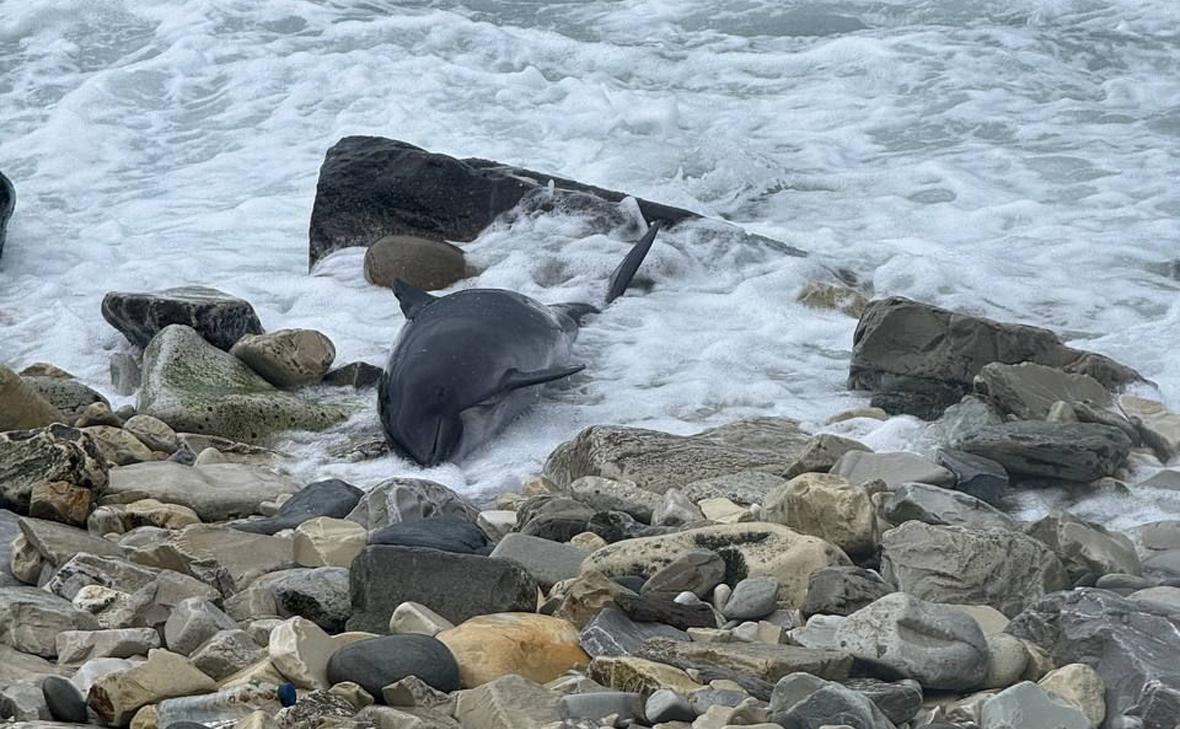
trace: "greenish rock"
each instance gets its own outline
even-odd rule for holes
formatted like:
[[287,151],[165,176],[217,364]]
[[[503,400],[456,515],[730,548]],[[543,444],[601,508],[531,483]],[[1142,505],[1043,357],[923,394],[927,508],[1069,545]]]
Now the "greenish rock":
[[322,430],[344,419],[347,414],[342,408],[311,403],[276,389],[237,358],[209,344],[192,328],[182,325],[169,325],[151,341],[144,354],[143,381],[138,400],[138,412],[156,417],[178,431],[212,434],[244,441],[256,441],[269,434],[287,430]]

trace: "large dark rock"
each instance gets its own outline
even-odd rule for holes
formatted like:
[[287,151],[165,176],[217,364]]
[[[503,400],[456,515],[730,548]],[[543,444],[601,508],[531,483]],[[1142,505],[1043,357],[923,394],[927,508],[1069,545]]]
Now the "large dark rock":
[[884,681],[872,678],[851,678],[841,682],[845,686],[870,699],[884,714],[892,722],[897,725],[904,724],[914,718],[923,705],[923,693],[920,683],[911,679],[904,679],[897,681]]
[[833,566],[821,568],[810,576],[806,601],[802,609],[804,614],[809,616],[816,614],[847,616],[855,612],[894,591],[893,587],[886,583],[877,573],[856,566]]
[[191,327],[214,346],[227,351],[244,335],[264,333],[261,324],[250,302],[211,288],[194,286],[169,289],[154,293],[109,292],[105,295],[101,305],[103,317],[132,343],[140,347],[146,347],[153,337],[168,325],[181,324]]
[[893,725],[879,708],[867,697],[843,685],[804,673],[794,673],[781,679],[776,685],[771,695],[769,711],[772,722],[787,729],[819,729],[824,726],[831,726],[835,722],[857,729],[892,729]]
[[409,676],[415,676],[434,688],[446,692],[458,690],[460,686],[459,670],[456,660],[446,645],[431,636],[406,634],[388,636],[355,642],[335,652],[328,663],[327,674],[329,685],[348,681],[355,682],[375,697],[382,697],[382,688]]
[[421,603],[456,624],[478,615],[502,612],[535,612],[537,599],[537,583],[524,568],[515,563],[488,557],[452,553],[431,549],[381,545],[367,546],[354,561],[350,571],[350,587],[353,612],[348,622],[348,629],[382,633],[387,631],[392,611],[403,602],[410,601]]
[[580,642],[583,649],[592,657],[607,656],[636,655],[646,640],[652,638],[666,638],[671,640],[690,641],[690,636],[685,632],[665,624],[648,622],[636,622],[616,608],[606,607],[580,632]]
[[336,478],[312,483],[296,493],[282,505],[277,513],[264,519],[240,523],[231,525],[236,529],[247,532],[270,535],[286,529],[294,529],[304,522],[317,517],[344,518],[354,509],[365,492],[360,489]]
[[47,676],[41,684],[43,697],[52,717],[57,721],[78,724],[84,724],[88,723],[86,702],[82,694],[67,678],[59,676]]
[[1030,421],[1007,423],[986,427],[964,438],[960,444],[961,450],[999,462],[1009,473],[1027,476],[1086,482],[1111,475],[1127,460],[1132,444],[1128,436],[1118,428],[1095,423],[1065,423]]
[[2,173],[0,173],[0,255],[2,255],[7,231],[7,225],[15,208],[15,201],[16,199],[15,190],[10,180]]
[[473,523],[464,519],[452,517],[439,517],[432,519],[427,519],[398,523],[370,532],[368,539],[369,545],[390,545],[433,549],[462,554],[488,554],[492,548],[484,531]]
[[955,449],[940,449],[935,457],[938,464],[952,472],[957,478],[955,489],[974,497],[992,506],[998,506],[1009,487],[1009,480],[1007,472],[1002,465],[993,460]]
[[[547,174],[476,158],[458,159],[387,138],[354,136],[343,138],[328,150],[320,170],[309,232],[309,269],[330,252],[353,246],[367,247],[391,233],[445,241],[472,241],[499,216],[512,210],[528,195],[533,200],[529,207],[541,212],[551,208],[610,215],[603,203],[616,203],[628,196],[624,193],[603,189]],[[693,212],[637,198],[643,217],[649,221],[658,219],[670,224],[702,217]],[[739,228],[716,221],[709,221],[724,234],[745,235]],[[803,255],[799,251],[766,238],[763,242],[792,255]]]
[[463,519],[475,523],[479,512],[469,500],[443,485],[428,480],[408,478],[393,478],[368,489],[347,518],[372,531],[394,524],[411,521],[445,516]]
[[282,617],[300,616],[312,621],[330,633],[342,632],[351,612],[350,581],[349,570],[341,567],[320,567],[282,570],[265,575],[254,582],[250,587],[268,590],[273,597],[278,614]]
[[[1106,685],[1107,724],[1137,705],[1145,706],[1166,695],[1160,691],[1180,692],[1180,663],[1175,659],[1180,653],[1180,611],[1159,603],[1129,600],[1109,591],[1091,588],[1049,594],[1013,619],[1006,631],[1018,637],[1028,640],[1046,650],[1057,665],[1079,662],[1088,664],[1096,670]],[[1143,729],[1173,729],[1176,719],[1172,714],[1167,721],[1144,722]]]
[[1142,379],[1135,371],[1104,356],[1067,347],[1052,331],[1031,326],[1003,323],[959,313],[900,297],[889,297],[870,302],[859,322],[854,336],[848,383],[849,389],[867,390],[901,399],[913,394],[921,396],[929,415],[935,415],[971,390],[974,378],[985,365],[994,362],[1014,364],[1028,361],[1074,373],[1089,375],[1111,389]]

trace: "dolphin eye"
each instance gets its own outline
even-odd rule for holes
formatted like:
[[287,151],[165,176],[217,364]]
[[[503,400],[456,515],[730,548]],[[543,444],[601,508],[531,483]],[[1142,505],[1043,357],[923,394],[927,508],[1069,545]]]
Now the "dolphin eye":
[[442,386],[435,389],[435,400],[441,402],[446,400],[448,392],[446,388]]

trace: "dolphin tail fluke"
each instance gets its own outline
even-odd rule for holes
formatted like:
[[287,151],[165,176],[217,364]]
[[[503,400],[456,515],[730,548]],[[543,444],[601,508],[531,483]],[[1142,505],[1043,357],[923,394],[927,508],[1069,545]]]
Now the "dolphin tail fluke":
[[650,225],[647,232],[640,241],[636,243],[611,275],[609,286],[605,301],[608,304],[623,294],[631,282],[639,267],[648,253],[655,238],[663,222],[655,219]]
[[406,319],[411,319],[424,307],[438,298],[398,278],[394,282],[392,287],[394,294],[398,300],[401,309]]

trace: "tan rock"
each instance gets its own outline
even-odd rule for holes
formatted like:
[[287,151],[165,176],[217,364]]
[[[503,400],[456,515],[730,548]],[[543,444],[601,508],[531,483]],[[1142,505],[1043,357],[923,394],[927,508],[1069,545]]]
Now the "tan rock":
[[419,634],[433,637],[444,631],[449,630],[455,627],[450,621],[425,606],[415,602],[404,602],[394,609],[390,619],[389,630],[390,634]]
[[517,512],[509,509],[482,510],[477,517],[477,524],[493,542],[497,542],[514,529],[517,521]]
[[743,573],[734,575],[739,580],[748,576],[770,575],[779,580],[778,602],[790,607],[800,607],[804,604],[811,574],[825,566],[852,564],[838,547],[817,537],[801,534],[783,525],[763,522],[737,524],[708,526],[665,535],[628,540],[610,545],[591,554],[583,564],[582,571],[597,570],[609,576],[632,574],[651,575],[686,552],[696,549],[723,550],[741,558],[739,563]]
[[944,607],[964,613],[973,618],[979,626],[985,637],[1003,633],[1011,620],[998,610],[988,605],[963,605],[947,603],[935,603]]
[[275,668],[299,688],[320,689],[328,688],[326,669],[329,660],[339,646],[332,638],[314,623],[301,617],[293,617],[278,626],[271,632],[268,653]]
[[1057,668],[1057,663],[1045,649],[1031,641],[1021,639],[1029,658],[1025,673],[1022,677],[1023,680],[1036,682],[1040,680],[1046,675]]
[[850,317],[859,318],[864,311],[868,303],[868,299],[858,291],[842,284],[817,281],[810,281],[795,298],[807,308],[823,310],[836,310]]
[[732,524],[754,521],[754,515],[748,507],[743,507],[724,497],[710,497],[698,501],[697,505],[706,519],[719,523]]
[[552,726],[560,726],[559,697],[540,685],[519,676],[507,676],[477,688],[460,692],[456,700],[455,715],[464,729],[548,729]]
[[877,407],[861,407],[842,411],[828,418],[825,424],[832,424],[858,418],[865,418],[884,421],[888,419],[889,415],[884,409]]
[[95,682],[89,691],[88,704],[104,722],[118,726],[125,726],[137,710],[146,705],[156,703],[164,699],[210,692],[216,689],[215,682],[197,669],[183,656],[161,649],[151,650],[147,661],[129,670],[105,675]]
[[336,353],[335,346],[328,337],[317,331],[306,329],[286,329],[263,334],[242,336],[229,351],[269,382],[277,387],[286,388],[319,383],[327,372],[335,358]]
[[375,700],[371,694],[358,684],[350,681],[335,684],[329,689],[330,693],[334,694],[343,698],[350,702],[358,711],[367,706],[374,704]]
[[122,514],[125,531],[144,526],[151,526],[166,529],[182,529],[188,526],[201,523],[201,519],[193,509],[179,504],[167,504],[154,499],[144,499],[122,506]]
[[800,533],[816,536],[834,544],[850,554],[867,554],[876,548],[877,540],[876,517],[870,496],[863,487],[852,484],[842,476],[822,473],[804,473],[794,478],[768,495],[763,509],[766,521],[784,524]]
[[319,567],[324,566],[349,567],[356,556],[367,544],[367,531],[360,525],[349,520],[326,517],[318,517],[301,523],[295,530],[293,547],[295,562],[303,567]]
[[62,413],[39,393],[23,381],[20,376],[4,365],[0,365],[0,431],[23,430],[43,427],[55,423],[64,423],[65,419]]
[[405,235],[387,235],[371,245],[366,252],[364,260],[364,274],[367,282],[386,288],[392,286],[395,279],[401,279],[418,288],[429,291],[445,288],[466,277],[467,267],[462,250],[448,243]]
[[11,544],[10,562],[9,567],[14,576],[23,583],[30,585],[36,585],[45,563],[44,559],[39,552],[22,533],[14,538]]
[[130,729],[158,729],[158,712],[155,704],[149,704],[139,709],[133,717],[130,723]]
[[45,482],[36,482],[32,487],[30,495],[29,514],[34,517],[77,526],[85,526],[92,506],[93,493],[90,489],[61,481]]
[[1105,683],[1099,674],[1091,667],[1085,664],[1075,663],[1066,665],[1047,673],[1038,683],[1045,690],[1069,702],[1079,708],[1094,726],[1101,725],[1106,716]]
[[587,670],[587,676],[605,686],[619,691],[638,692],[646,697],[660,689],[668,689],[684,694],[700,689],[702,685],[693,680],[687,673],[678,668],[653,661],[632,656],[598,656],[592,660]]
[[252,684],[267,684],[277,686],[284,684],[288,679],[274,666],[269,657],[228,677],[218,684],[218,689],[223,689]]
[[570,544],[587,552],[592,552],[607,546],[608,544],[604,538],[597,534],[592,532],[583,532],[576,535],[570,539]]
[[1020,682],[1028,664],[1029,658],[1023,643],[1019,638],[1003,633],[998,633],[986,637],[989,659],[988,672],[981,688],[988,689],[1003,689]]
[[465,687],[476,687],[510,674],[516,674],[540,683],[548,682],[569,670],[584,667],[591,659],[580,646],[578,630],[574,625],[562,619],[532,613],[500,613],[471,618],[455,628],[441,632],[436,637],[449,648],[459,664],[461,681]]
[[162,459],[162,454],[154,451],[140,441],[134,434],[121,428],[105,425],[94,425],[82,429],[92,437],[104,459],[112,466],[119,466]]

